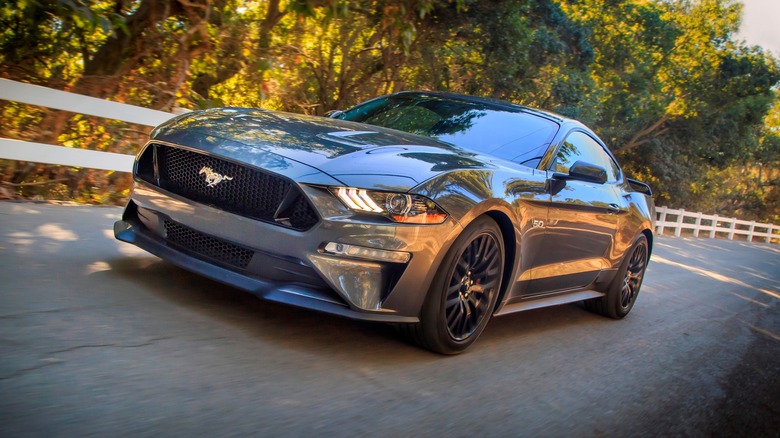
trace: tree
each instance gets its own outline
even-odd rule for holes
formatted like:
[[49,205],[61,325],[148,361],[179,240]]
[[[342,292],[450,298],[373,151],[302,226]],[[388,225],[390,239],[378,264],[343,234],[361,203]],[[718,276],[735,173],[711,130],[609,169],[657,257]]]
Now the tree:
[[[177,106],[195,109],[226,105],[251,106],[315,114],[342,108],[378,95],[406,89],[440,90],[501,98],[575,117],[594,128],[620,159],[628,173],[653,185],[658,203],[764,219],[777,216],[778,105],[765,117],[772,102],[776,102],[780,69],[777,61],[765,52],[734,40],[741,13],[741,4],[730,0],[539,0],[158,0],[31,0],[0,5],[0,76],[164,110]],[[133,154],[143,142],[147,128],[0,101],[3,118],[2,136]],[[92,171],[5,161],[0,179],[6,184],[42,184],[18,189],[23,195],[60,196],[103,202],[108,187],[121,193],[131,185],[129,178]],[[40,130],[24,130],[29,126],[43,126]]]

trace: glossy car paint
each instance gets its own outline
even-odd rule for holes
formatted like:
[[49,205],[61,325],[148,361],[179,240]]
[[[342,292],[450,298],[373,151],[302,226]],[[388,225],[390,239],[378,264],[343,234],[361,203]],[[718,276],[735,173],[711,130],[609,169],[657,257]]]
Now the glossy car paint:
[[[149,144],[171,145],[281,175],[298,185],[315,208],[320,220],[312,229],[297,231],[230,213],[163,190],[136,176],[134,191],[122,221],[115,224],[115,235],[180,266],[249,291],[267,299],[359,319],[393,322],[416,322],[428,290],[445,255],[461,231],[482,214],[491,216],[501,227],[506,252],[503,287],[494,313],[498,314],[601,296],[634,240],[644,233],[652,246],[653,204],[649,195],[635,191],[622,174],[616,182],[602,184],[559,177],[551,164],[568,133],[581,131],[598,138],[577,121],[534,111],[560,125],[553,141],[536,169],[425,137],[376,126],[340,120],[251,109],[228,108],[194,112],[176,118],[153,130]],[[327,189],[342,186],[418,194],[428,197],[450,215],[444,223],[436,225],[398,224],[381,217],[350,210]],[[246,270],[231,269],[211,260],[182,251],[166,242],[162,222],[167,218],[207,235],[250,249],[255,254]],[[326,241],[410,254],[412,260],[404,264],[337,256],[321,250]],[[326,283],[330,292],[309,284]],[[279,271],[300,275],[300,282]]]

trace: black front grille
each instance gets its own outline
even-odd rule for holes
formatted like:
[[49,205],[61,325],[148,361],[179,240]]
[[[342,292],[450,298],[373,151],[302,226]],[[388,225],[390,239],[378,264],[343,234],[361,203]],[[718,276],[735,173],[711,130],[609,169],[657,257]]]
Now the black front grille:
[[229,265],[243,269],[247,267],[255,252],[233,244],[204,234],[170,220],[164,220],[165,234],[166,240],[187,250],[198,255],[204,256]]
[[229,212],[301,231],[311,228],[318,220],[317,214],[306,197],[294,183],[284,177],[240,164],[185,149],[159,144],[154,144],[149,146],[139,161],[138,176],[143,179],[164,189],[195,201],[213,206]]

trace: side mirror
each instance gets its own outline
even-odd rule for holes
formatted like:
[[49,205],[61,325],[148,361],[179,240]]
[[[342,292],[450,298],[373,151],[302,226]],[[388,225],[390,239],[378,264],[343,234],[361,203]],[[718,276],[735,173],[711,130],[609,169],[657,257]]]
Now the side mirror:
[[594,164],[579,160],[570,167],[568,174],[557,172],[553,174],[553,178],[557,179],[568,180],[566,179],[580,180],[600,184],[604,184],[607,180],[606,168]]
[[337,118],[345,111],[339,110],[332,110],[325,113],[324,116],[328,118]]
[[632,191],[638,192],[652,197],[653,195],[652,189],[649,185],[634,179],[626,178],[626,182],[627,181]]

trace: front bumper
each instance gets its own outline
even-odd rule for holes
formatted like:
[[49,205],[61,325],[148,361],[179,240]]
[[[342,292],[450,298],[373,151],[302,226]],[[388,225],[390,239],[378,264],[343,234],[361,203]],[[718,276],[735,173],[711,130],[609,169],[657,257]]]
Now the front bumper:
[[318,292],[300,285],[279,283],[241,274],[186,254],[170,247],[163,242],[139,230],[142,225],[121,220],[114,223],[114,236],[119,240],[133,244],[173,264],[212,279],[249,292],[266,300],[309,309],[340,316],[361,320],[394,323],[414,323],[420,320],[416,317],[411,317],[388,313],[376,313],[358,312],[341,303],[322,298]]
[[[427,290],[435,273],[431,266],[438,266],[443,246],[458,226],[454,220],[435,226],[400,226],[362,222],[345,216],[324,218],[311,230],[300,232],[230,214],[215,208],[190,201],[137,181],[134,193],[121,221],[115,223],[114,232],[117,239],[133,244],[178,266],[226,284],[245,290],[267,300],[360,320],[399,323],[416,323]],[[166,230],[171,223],[179,226],[249,253],[251,258],[246,266],[238,267],[225,263],[218,258],[191,251],[170,240]],[[359,259],[326,253],[321,250],[325,242],[332,242],[409,253],[412,259],[407,263],[393,263]],[[315,205],[321,206],[332,195],[309,192]]]

